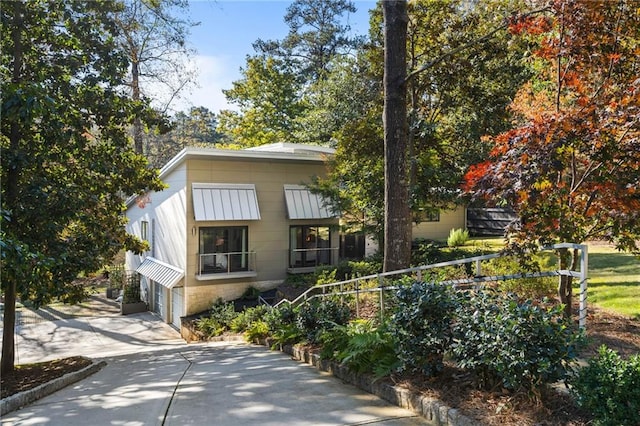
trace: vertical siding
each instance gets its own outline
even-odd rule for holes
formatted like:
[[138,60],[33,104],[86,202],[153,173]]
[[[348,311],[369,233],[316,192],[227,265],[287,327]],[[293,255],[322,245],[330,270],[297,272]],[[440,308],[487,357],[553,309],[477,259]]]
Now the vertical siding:
[[[154,256],[158,259],[183,269],[186,267],[186,193],[185,189],[186,179],[186,166],[181,166],[163,180],[168,186],[164,191],[149,193],[150,202],[144,208],[134,205],[128,209],[127,214],[129,221],[127,225],[127,231],[140,237],[140,221],[149,221],[149,241],[153,241],[154,245],[152,249]],[[126,269],[135,270],[141,263],[142,257],[127,251],[126,258]]]

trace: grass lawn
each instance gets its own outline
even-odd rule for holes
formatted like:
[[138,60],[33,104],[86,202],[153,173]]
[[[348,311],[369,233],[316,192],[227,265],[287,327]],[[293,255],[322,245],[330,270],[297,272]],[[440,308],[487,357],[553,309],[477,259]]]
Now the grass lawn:
[[588,302],[604,309],[610,310],[640,320],[640,258],[631,254],[618,252],[612,247],[596,244],[598,245],[589,245],[589,267]]
[[[604,309],[636,319],[640,319],[640,257],[628,253],[620,252],[607,244],[588,244],[589,261],[588,304],[592,304]],[[502,238],[486,238],[482,239],[471,239],[467,246],[482,248],[486,250],[500,250],[504,243]],[[580,285],[576,284],[573,296],[578,297]]]

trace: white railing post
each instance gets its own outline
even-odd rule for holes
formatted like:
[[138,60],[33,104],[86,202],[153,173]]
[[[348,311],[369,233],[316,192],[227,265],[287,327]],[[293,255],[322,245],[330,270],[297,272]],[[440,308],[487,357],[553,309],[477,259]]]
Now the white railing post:
[[379,281],[380,297],[380,310],[381,322],[384,318],[384,278],[379,273],[378,277]]
[[588,245],[581,245],[580,248],[581,253],[580,262],[580,296],[579,319],[579,327],[584,330],[586,330],[587,314],[587,298],[588,276]]
[[355,283],[355,293],[356,311],[356,315],[359,319],[359,280],[356,280]]

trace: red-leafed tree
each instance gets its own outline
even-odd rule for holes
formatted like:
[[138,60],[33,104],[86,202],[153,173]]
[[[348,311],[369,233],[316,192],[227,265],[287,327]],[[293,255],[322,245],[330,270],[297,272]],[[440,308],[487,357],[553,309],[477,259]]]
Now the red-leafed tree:
[[[640,226],[640,9],[636,0],[598,1],[554,0],[545,17],[514,18],[510,27],[513,32],[529,39],[537,47],[530,60],[537,76],[521,88],[512,106],[518,117],[513,129],[493,138],[494,146],[489,161],[470,168],[466,176],[466,190],[494,203],[512,206],[519,217],[518,223],[508,229],[509,242],[515,247],[531,247],[559,242],[581,242],[597,238],[614,243],[619,249],[639,251]],[[571,314],[571,279],[561,279],[558,293],[567,313]],[[577,268],[576,252],[559,251],[560,269]]]

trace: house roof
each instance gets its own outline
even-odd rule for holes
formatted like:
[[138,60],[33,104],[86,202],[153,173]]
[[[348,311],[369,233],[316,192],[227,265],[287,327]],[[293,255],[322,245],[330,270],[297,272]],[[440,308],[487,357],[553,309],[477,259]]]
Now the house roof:
[[335,153],[335,149],[314,145],[309,145],[286,143],[276,143],[242,150],[236,150],[209,148],[205,148],[187,147],[166,163],[160,170],[160,177],[161,179],[185,161],[189,159],[218,159],[241,160],[271,160],[325,162],[327,158]]
[[[240,160],[258,161],[262,160],[277,161],[295,161],[324,162],[330,156],[335,155],[335,149],[316,145],[285,143],[280,142],[241,150],[221,149],[211,148],[189,147],[185,148],[165,164],[160,170],[159,175],[160,179],[164,178],[185,161],[191,159],[217,159]],[[134,203],[137,197],[132,195],[126,201],[127,208],[131,207]]]

